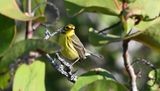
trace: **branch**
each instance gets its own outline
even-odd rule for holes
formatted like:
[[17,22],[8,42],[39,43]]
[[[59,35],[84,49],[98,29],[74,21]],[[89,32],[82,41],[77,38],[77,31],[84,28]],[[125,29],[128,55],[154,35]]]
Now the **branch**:
[[[59,62],[55,60],[59,60],[55,58],[53,60],[52,57],[48,54],[46,54],[46,56],[48,60],[56,70],[66,77],[67,77],[67,79],[74,83],[75,83],[76,79],[77,81],[77,77],[74,73],[73,75],[69,70],[69,72],[65,70],[66,66],[58,63]],[[69,69],[69,68],[68,67],[68,69]]]
[[123,53],[124,65],[126,69],[126,71],[127,71],[131,81],[130,80],[131,89],[130,87],[131,91],[138,91],[136,81],[136,75],[132,66],[129,60],[128,59],[128,46],[129,40],[124,40],[123,43]]
[[[26,33],[25,38],[27,39],[31,39],[33,35],[32,22],[32,20],[30,20],[26,22]],[[32,11],[31,7],[32,3],[31,5],[32,0],[27,0],[27,11],[30,16],[32,16]]]
[[102,33],[106,31],[116,27],[117,26],[121,23],[119,20],[118,22],[110,26],[99,31],[98,33]]

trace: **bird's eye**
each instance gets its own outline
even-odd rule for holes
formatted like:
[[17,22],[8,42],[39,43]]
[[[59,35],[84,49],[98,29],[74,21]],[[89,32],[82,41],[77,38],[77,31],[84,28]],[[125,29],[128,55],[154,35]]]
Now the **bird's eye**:
[[68,24],[65,28],[65,30],[74,30],[75,28],[75,26],[71,24]]

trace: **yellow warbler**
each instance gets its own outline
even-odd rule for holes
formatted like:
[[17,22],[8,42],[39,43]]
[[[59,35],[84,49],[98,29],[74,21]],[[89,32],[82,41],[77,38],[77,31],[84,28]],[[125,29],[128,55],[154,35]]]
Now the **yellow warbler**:
[[81,42],[77,36],[76,37],[75,30],[75,26],[71,24],[69,24],[65,26],[60,32],[59,38],[58,41],[59,45],[62,47],[62,51],[61,49],[60,54],[66,59],[72,61],[74,61],[73,65],[75,63],[80,59],[85,59],[87,55],[88,56],[89,55],[86,51],[86,50]]

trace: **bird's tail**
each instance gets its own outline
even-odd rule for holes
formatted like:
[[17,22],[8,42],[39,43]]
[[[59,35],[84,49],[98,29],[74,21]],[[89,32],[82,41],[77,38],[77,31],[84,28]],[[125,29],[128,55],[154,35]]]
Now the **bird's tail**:
[[86,54],[84,55],[89,56],[93,56],[98,58],[99,59],[104,60],[104,57],[100,55],[99,55],[87,50]]

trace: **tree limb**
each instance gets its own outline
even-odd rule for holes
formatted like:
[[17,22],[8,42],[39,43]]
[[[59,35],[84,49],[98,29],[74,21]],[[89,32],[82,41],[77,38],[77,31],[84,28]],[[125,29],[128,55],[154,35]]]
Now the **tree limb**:
[[130,82],[131,87],[130,90],[133,91],[138,91],[138,90],[136,82],[136,75],[132,66],[128,58],[128,46],[129,40],[124,40],[123,43],[123,53],[124,65],[126,69],[126,71],[127,71],[131,81]]

